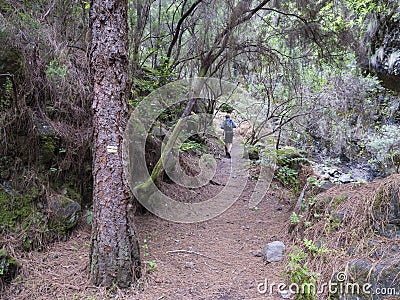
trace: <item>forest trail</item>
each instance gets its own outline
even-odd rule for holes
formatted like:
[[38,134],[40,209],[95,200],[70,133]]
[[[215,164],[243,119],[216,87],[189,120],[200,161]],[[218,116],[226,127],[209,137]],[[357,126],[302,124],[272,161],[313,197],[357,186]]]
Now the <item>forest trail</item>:
[[[330,281],[365,283],[386,288],[400,285],[400,204],[400,152],[400,1],[387,0],[319,1],[238,1],[168,0],[160,1],[38,1],[2,0],[0,6],[0,241],[0,288],[0,300],[149,300],[192,300],[283,299],[276,290],[290,280],[304,288],[314,282],[327,289]],[[278,151],[263,151],[277,158],[276,180],[256,208],[249,208],[254,188],[261,182],[256,162],[250,166],[242,163],[240,143],[235,139],[232,161],[221,156],[220,126],[229,113],[237,125],[235,134],[240,134],[256,147],[269,147],[272,141]],[[122,171],[126,164],[144,176],[131,184],[146,183],[136,190],[150,196],[145,163],[149,170],[170,158],[162,143],[172,141],[182,168],[175,168],[175,161],[165,167],[158,187],[166,195],[180,203],[169,202],[170,206],[145,195],[154,205],[170,213],[164,219],[150,213],[132,215],[137,231],[133,234],[127,225],[128,191]],[[207,151],[200,164],[216,168],[202,187],[186,188],[171,180],[198,175],[199,154]],[[131,241],[139,244],[143,276],[133,281],[125,242],[132,233]],[[286,260],[266,265],[262,251],[271,241],[283,241],[286,246]],[[98,269],[97,282],[118,282],[122,286],[136,285],[126,289],[93,286],[89,275]],[[205,202],[220,194],[217,203],[226,210],[205,221],[217,209]],[[198,215],[203,222],[179,223],[166,220],[181,216],[193,221]],[[111,255],[89,263],[90,254],[94,259],[99,248]],[[135,156],[124,162],[127,145],[135,147]],[[259,292],[267,281],[276,288],[272,294]],[[93,232],[100,234],[91,240],[92,218],[96,220]],[[315,298],[327,300],[327,290]],[[184,170],[174,178],[170,172]],[[224,203],[232,197],[237,197],[233,203]],[[100,265],[114,266],[104,271]],[[130,111],[133,117],[126,127]]]
[[[283,299],[277,292],[273,295],[259,293],[257,287],[266,280],[270,283],[283,283],[284,261],[265,264],[260,256],[265,245],[272,241],[279,240],[287,244],[287,223],[289,218],[287,194],[278,189],[271,188],[256,209],[249,209],[248,202],[256,181],[251,180],[243,166],[241,155],[241,146],[237,142],[232,149],[232,161],[226,158],[219,159],[214,180],[223,184],[229,176],[235,177],[235,181],[240,185],[246,182],[244,191],[234,187],[227,193],[233,196],[242,193],[237,201],[221,215],[204,222],[189,224],[175,223],[161,219],[149,213],[137,216],[136,220],[143,264],[143,275],[137,287],[126,290],[116,290],[118,297],[110,295],[105,289],[92,286],[89,281],[88,272],[90,237],[90,228],[83,219],[79,228],[74,231],[68,241],[53,244],[44,252],[29,252],[22,258],[18,258],[23,265],[20,280],[15,282],[10,290],[12,294],[6,295],[4,299],[139,299],[147,300],[166,299],[176,300],[219,299],[229,300],[250,299]],[[186,201],[207,198],[221,190],[224,186],[211,185],[181,193],[178,187],[166,186],[167,190]]]
[[[283,278],[283,262],[277,262],[266,265],[262,257],[256,256],[256,252],[261,252],[266,244],[275,240],[287,241],[286,224],[290,214],[286,205],[285,195],[271,189],[257,207],[258,209],[249,209],[248,203],[256,181],[250,180],[241,151],[241,146],[236,142],[233,147],[232,154],[232,161],[226,158],[219,160],[217,170],[213,180],[217,182],[226,182],[228,176],[232,177],[235,183],[227,193],[227,196],[235,197],[241,195],[238,199],[230,208],[220,215],[205,222],[190,224],[182,224],[169,222],[150,215],[138,216],[137,223],[141,244],[146,239],[148,249],[141,252],[150,254],[144,260],[156,262],[157,266],[156,270],[147,274],[144,280],[143,291],[137,293],[137,299],[247,299],[283,299],[278,295],[259,294],[257,286],[265,281],[279,283],[285,282]],[[185,194],[186,200],[193,198],[207,198],[221,191],[221,187],[211,186],[192,190],[191,194]],[[239,187],[246,183],[244,191]],[[145,269],[149,270],[149,265]]]

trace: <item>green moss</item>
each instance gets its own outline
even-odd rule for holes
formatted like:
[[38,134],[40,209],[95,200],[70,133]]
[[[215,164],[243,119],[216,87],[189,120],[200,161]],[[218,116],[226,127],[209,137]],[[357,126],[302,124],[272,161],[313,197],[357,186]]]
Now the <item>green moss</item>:
[[58,236],[56,237],[63,239],[61,240],[65,240],[67,236],[67,232],[69,228],[66,226],[65,225],[63,222],[59,221],[51,220],[53,221],[49,221],[48,225],[49,229],[52,232]]
[[55,152],[56,146],[55,138],[53,136],[47,135],[41,135],[40,138],[42,143],[42,147],[49,151],[53,153]]
[[17,272],[19,265],[16,259],[9,255],[9,254],[5,249],[1,249],[0,252],[0,276],[4,281],[8,283],[12,281],[12,279],[14,279],[17,274]]
[[13,229],[19,224],[28,219],[30,215],[32,215],[34,208],[32,203],[32,199],[37,196],[36,194],[19,196],[20,195],[11,195],[0,189],[0,225]]
[[0,249],[0,258],[7,257],[8,256],[8,252],[4,249]]
[[27,251],[35,249],[41,249],[43,244],[48,237],[48,230],[46,222],[46,217],[35,208],[34,200],[38,197],[38,192],[36,188],[32,188],[30,193],[25,195],[17,195],[19,194],[12,195],[8,194],[2,190],[0,190],[0,224],[3,230],[23,233],[20,240],[20,244],[23,249]]

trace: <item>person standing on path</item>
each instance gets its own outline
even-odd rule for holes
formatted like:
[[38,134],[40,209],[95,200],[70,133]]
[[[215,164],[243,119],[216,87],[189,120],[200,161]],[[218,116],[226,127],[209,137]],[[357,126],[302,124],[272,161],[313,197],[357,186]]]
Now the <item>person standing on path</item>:
[[226,115],[224,120],[221,125],[221,129],[225,130],[224,131],[224,139],[226,155],[229,158],[231,158],[231,153],[233,138],[233,129],[237,127],[233,120],[231,119],[229,115]]

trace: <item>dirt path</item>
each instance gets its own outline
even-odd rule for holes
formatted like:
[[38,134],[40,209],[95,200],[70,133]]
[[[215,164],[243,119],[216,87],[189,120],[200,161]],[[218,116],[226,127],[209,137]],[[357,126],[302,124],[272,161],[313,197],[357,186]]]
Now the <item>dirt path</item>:
[[[286,241],[286,229],[285,222],[289,217],[285,203],[284,195],[280,195],[279,191],[271,189],[258,206],[258,210],[249,210],[248,203],[255,181],[249,180],[247,172],[240,154],[240,144],[233,147],[232,162],[224,157],[219,161],[215,181],[226,182],[227,176],[234,177],[234,183],[228,194],[232,196],[240,195],[239,199],[226,211],[217,217],[205,222],[193,224],[181,224],[168,222],[151,215],[140,216],[137,220],[141,242],[146,240],[148,249],[142,252],[150,254],[143,259],[149,261],[155,260],[158,268],[153,272],[149,272],[145,277],[142,291],[137,293],[138,299],[262,299],[268,296],[258,293],[257,286],[266,279],[270,282],[285,282],[281,279],[283,263],[264,264],[262,257],[255,256],[267,243],[276,240]],[[205,188],[200,193],[205,198],[217,193],[222,188],[214,187]],[[193,195],[186,194],[186,198],[199,197],[198,191],[193,191]],[[275,296],[268,297],[268,299],[282,299]],[[240,187],[246,182],[244,190]]]
[[[142,260],[149,262],[144,264],[143,275],[137,287],[127,290],[114,290],[112,294],[104,289],[92,286],[89,281],[87,264],[90,241],[90,228],[83,220],[79,229],[75,230],[69,240],[51,245],[47,251],[26,253],[16,257],[23,265],[20,276],[6,293],[0,294],[0,299],[142,299],[169,299],[173,300],[188,299],[233,299],[283,299],[279,296],[267,294],[263,295],[258,292],[257,286],[265,281],[279,283],[283,282],[283,262],[265,264],[262,257],[256,256],[268,242],[279,240],[286,242],[286,223],[289,218],[287,198],[282,190],[271,188],[255,210],[249,209],[248,202],[256,181],[250,180],[241,160],[240,153],[240,146],[236,144],[233,149],[233,161],[222,157],[218,162],[218,167],[214,180],[223,185],[213,185],[191,190],[182,190],[177,186],[163,186],[164,189],[186,201],[208,198],[222,190],[229,177],[234,177],[234,185],[227,193],[233,196],[240,194],[239,199],[224,213],[210,220],[201,223],[187,224],[174,223],[159,218],[149,213],[137,217],[136,221],[140,239]],[[244,184],[245,188],[237,188]]]

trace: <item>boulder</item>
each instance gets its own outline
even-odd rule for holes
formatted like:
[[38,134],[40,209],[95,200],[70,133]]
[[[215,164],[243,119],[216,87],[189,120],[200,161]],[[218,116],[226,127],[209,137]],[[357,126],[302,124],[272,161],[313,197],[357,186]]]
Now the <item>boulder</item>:
[[[370,299],[368,294],[362,294],[362,287],[366,284],[368,284],[368,280],[371,268],[372,268],[372,263],[367,260],[360,259],[355,261],[348,264],[347,272],[345,268],[334,274],[331,280],[331,285],[329,293],[329,299],[334,300],[346,300],[344,299],[353,300]],[[355,288],[354,290],[350,290],[350,288],[345,287],[354,287],[358,286],[360,288]]]
[[371,278],[372,291],[377,291],[378,289],[383,292],[385,289],[385,295],[373,297],[373,299],[383,299],[386,297],[395,295],[394,292],[396,292],[396,295],[399,296],[400,290],[399,291],[400,283],[400,258],[398,255],[393,257],[384,259],[380,261],[373,269],[373,272]]
[[338,180],[342,183],[349,183],[354,181],[350,175],[348,174],[344,174],[340,175]]
[[62,195],[52,194],[47,199],[48,204],[48,208],[50,212],[49,217],[49,229],[61,234],[66,233],[66,231],[74,227],[78,221],[81,209],[81,206],[76,202]]
[[282,261],[284,259],[284,255],[285,251],[286,248],[284,243],[280,241],[275,241],[266,245],[264,249],[264,260],[266,263]]
[[348,264],[347,268],[342,268],[341,272],[336,273],[331,280],[333,284],[331,288],[329,299],[334,300],[370,300],[393,299],[389,297],[398,295],[400,282],[399,269],[400,271],[400,259],[397,255],[375,262],[374,264],[368,260],[363,259],[359,259]]

